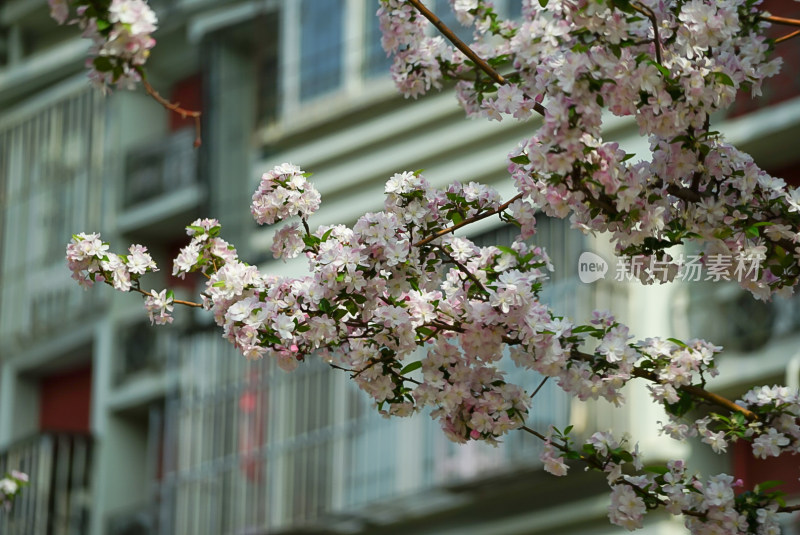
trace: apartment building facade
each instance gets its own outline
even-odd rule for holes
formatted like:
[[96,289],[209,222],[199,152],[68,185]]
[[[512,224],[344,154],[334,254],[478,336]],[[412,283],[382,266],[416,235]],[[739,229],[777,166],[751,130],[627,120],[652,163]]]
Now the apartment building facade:
[[[169,261],[186,241],[183,227],[197,217],[217,217],[244,259],[280,276],[301,273],[303,265],[272,261],[269,251],[273,231],[256,227],[247,208],[261,172],[287,160],[311,172],[324,201],[312,224],[352,223],[361,213],[381,209],[383,182],[396,171],[422,169],[434,185],[473,180],[495,184],[507,198],[514,194],[504,175],[505,154],[536,125],[466,121],[448,90],[410,103],[394,94],[371,0],[153,0],[161,25],[149,67],[151,81],[163,95],[203,112],[203,146],[193,150],[194,128],[140,93],[119,92],[105,98],[89,87],[81,70],[87,44],[49,20],[46,0],[10,0],[0,7],[0,426],[0,473],[12,467],[30,472],[32,484],[10,514],[0,516],[2,533],[186,534],[295,533],[618,533],[606,520],[604,480],[575,468],[572,477],[558,480],[542,472],[535,439],[514,433],[499,448],[451,445],[426,414],[403,420],[383,420],[345,375],[312,358],[288,375],[268,360],[249,363],[220,338],[207,315],[178,309],[173,326],[150,327],[137,297],[98,287],[86,293],[71,281],[62,257],[71,233],[99,231],[118,250],[133,242],[146,244],[162,268],[147,287],[173,286],[178,296],[195,296],[199,281],[172,279]],[[569,230],[568,222],[543,218],[536,239],[549,250],[557,271],[544,296],[561,312],[581,321],[595,308],[615,310],[637,336],[715,336],[714,341],[733,348],[720,365],[733,370],[721,387],[733,393],[756,381],[798,382],[800,309],[795,301],[754,305],[730,287],[678,285],[655,287],[604,280],[588,285],[577,280],[577,257],[586,249],[612,259],[607,242]],[[686,454],[689,448],[662,440],[654,430],[658,415],[643,390],[632,389],[625,410],[577,403],[548,383],[536,397],[529,424],[537,428],[572,423],[580,436],[606,428],[634,432],[655,460]],[[764,107],[725,121],[732,138],[792,178],[799,169],[789,141],[800,127],[800,93],[780,87]],[[757,476],[763,469],[741,457],[711,460],[697,452],[696,461]],[[488,244],[509,239],[509,231],[488,220],[476,225],[471,235]],[[635,127],[622,121],[611,125],[608,135],[637,148]],[[651,533],[682,533],[681,523],[658,517],[646,528]],[[519,12],[519,1],[501,0],[497,7],[512,17]],[[532,375],[518,379],[533,389],[540,379]],[[446,14],[447,0],[437,0],[429,5]]]

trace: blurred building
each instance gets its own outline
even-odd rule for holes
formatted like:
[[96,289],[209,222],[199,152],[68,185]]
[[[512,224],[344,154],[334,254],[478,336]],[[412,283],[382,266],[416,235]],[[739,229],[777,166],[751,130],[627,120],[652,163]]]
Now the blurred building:
[[[119,252],[130,243],[145,243],[163,268],[145,287],[175,286],[179,296],[192,297],[201,282],[170,278],[171,259],[187,240],[183,227],[197,217],[219,217],[224,237],[236,245],[242,258],[276,274],[296,274],[303,266],[271,260],[271,230],[257,228],[247,208],[261,172],[287,160],[313,172],[324,202],[312,224],[353,223],[360,214],[382,208],[383,182],[396,171],[422,169],[433,184],[474,180],[495,184],[507,198],[514,194],[504,172],[506,153],[536,125],[465,120],[449,91],[410,102],[397,96],[389,79],[372,0],[152,0],[160,19],[159,42],[148,65],[151,83],[168,99],[203,111],[203,146],[194,151],[192,124],[168,113],[142,93],[117,92],[106,99],[88,86],[82,66],[88,46],[72,27],[59,27],[49,18],[46,0],[8,0],[0,6],[0,473],[13,468],[30,472],[32,484],[8,515],[0,513],[0,532],[10,534],[214,534],[313,533],[452,534],[619,533],[606,519],[607,494],[604,479],[574,466],[571,477],[557,480],[541,471],[536,439],[513,433],[500,448],[452,445],[425,415],[403,420],[383,420],[345,376],[313,358],[288,375],[268,361],[248,362],[223,341],[206,315],[177,309],[172,327],[150,327],[137,297],[98,287],[85,293],[69,278],[63,251],[73,232],[99,232]],[[562,313],[583,322],[594,308],[612,309],[638,336],[706,337],[731,349],[721,359],[723,391],[735,396],[750,384],[780,382],[796,386],[800,375],[800,306],[796,300],[756,303],[731,285],[697,283],[651,287],[605,279],[589,285],[578,282],[578,255],[587,250],[612,258],[606,242],[571,231],[566,221],[541,219],[536,242],[547,247],[558,270],[543,297]],[[800,182],[800,155],[793,149],[800,130],[800,101],[797,75],[790,67],[757,104],[743,103],[723,125],[731,138],[789,181]],[[601,428],[634,432],[654,461],[687,454],[689,449],[658,437],[655,422],[660,418],[643,389],[632,389],[625,410],[576,402],[547,383],[536,397],[529,424],[538,429],[573,424],[579,438]],[[721,459],[696,452],[697,467],[731,471],[753,483],[769,472],[798,471],[793,458],[762,467],[739,451]],[[514,233],[486,219],[470,231],[486,244],[510,240]],[[632,124],[613,120],[607,135],[633,147],[644,148]],[[683,533],[680,523],[656,516],[645,533]],[[800,49],[792,40],[778,47],[791,66]],[[512,16],[520,12],[517,0],[497,0],[498,9]],[[509,371],[532,390],[541,378]],[[428,2],[444,14],[447,0]]]

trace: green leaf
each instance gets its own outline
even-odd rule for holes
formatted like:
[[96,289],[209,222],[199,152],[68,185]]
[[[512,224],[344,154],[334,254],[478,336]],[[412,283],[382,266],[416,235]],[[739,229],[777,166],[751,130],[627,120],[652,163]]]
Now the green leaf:
[[400,374],[404,375],[411,372],[421,368],[422,366],[422,362],[420,361],[417,361],[410,363],[401,369]]
[[542,8],[545,8],[547,5],[549,0],[539,0],[539,3]]
[[331,305],[329,301],[324,298],[320,300],[319,306],[319,310],[326,313],[330,311],[331,309]]
[[717,81],[722,84],[730,86],[735,87],[735,84],[731,77],[723,72],[716,71],[711,74],[717,79]]
[[225,281],[219,281],[217,282],[216,282],[211,286],[216,287],[224,287],[226,283]]
[[667,340],[679,346],[679,347],[686,348],[688,347],[687,344],[680,340],[675,338],[667,338]]
[[427,327],[421,326],[416,328],[416,332],[421,335],[426,337],[431,335],[434,334],[434,331]]
[[104,56],[98,56],[93,60],[93,64],[96,70],[100,72],[105,72],[112,71],[113,67],[112,63],[108,57]]
[[307,235],[303,235],[303,240],[304,244],[308,247],[313,248],[317,246],[321,243],[320,239],[315,236],[306,234]]
[[778,480],[770,480],[757,484],[755,487],[755,491],[758,493],[762,493],[770,489],[783,484],[785,482]]
[[669,70],[670,69],[668,69],[662,65],[651,59],[646,62],[652,65],[667,79],[671,79],[671,74]]
[[463,221],[463,217],[462,216],[459,212],[455,211],[452,211],[447,214],[448,219],[450,219],[454,224],[458,224],[462,222]]
[[168,289],[166,293],[166,298],[169,299],[174,299],[174,292],[172,289]]
[[655,473],[661,475],[663,475],[669,472],[668,468],[666,466],[662,465],[651,465],[653,466],[648,466],[644,467],[644,470],[648,472]]
[[96,26],[97,30],[102,32],[104,30],[110,27],[111,25],[108,21],[104,20],[98,18],[97,20],[96,18]]
[[320,239],[321,242],[326,242],[330,236],[333,230],[333,228],[331,228],[327,230]]
[[510,161],[514,163],[524,165],[530,163],[529,157],[525,154],[523,154],[510,158]]

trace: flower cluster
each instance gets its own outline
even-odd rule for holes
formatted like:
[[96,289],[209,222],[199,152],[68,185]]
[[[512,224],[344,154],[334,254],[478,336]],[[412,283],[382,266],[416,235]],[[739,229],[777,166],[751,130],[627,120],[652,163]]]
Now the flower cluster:
[[[49,0],[51,15],[59,24],[70,23],[77,23],[83,31],[83,37],[92,40],[92,45],[87,63],[91,81],[105,92],[113,86],[132,90],[142,78],[143,73],[142,68],[156,42],[151,35],[157,28],[157,16],[144,0],[105,0],[101,1],[77,0],[73,2],[66,0]],[[70,19],[70,2],[75,8],[74,18]]]
[[[396,53],[397,85],[407,96],[416,96],[442,79],[456,79],[458,98],[468,115],[500,120],[506,116],[526,120],[534,109],[545,117],[539,130],[510,153],[509,170],[521,193],[553,217],[571,217],[575,225],[587,232],[611,232],[620,254],[664,257],[664,249],[693,239],[705,244],[706,255],[721,254],[736,257],[759,253],[758,276],[739,282],[761,300],[778,291],[790,294],[800,275],[798,194],[779,179],[770,176],[710,128],[710,115],[731,105],[738,89],[748,89],[756,96],[764,79],[778,72],[781,58],[768,60],[769,44],[763,33],[769,25],[758,8],[759,2],[696,0],[689,2],[574,2],[551,0],[542,8],[526,3],[521,21],[500,21],[489,2],[477,0],[451,2],[460,23],[474,27],[473,49],[493,67],[511,66],[504,85],[486,77],[475,62],[451,47],[440,47],[433,60],[408,62],[406,56],[432,50],[421,15],[397,0],[383,0],[380,12],[385,50]],[[629,154],[602,138],[603,112],[632,117],[650,141],[650,154]],[[435,82],[407,83],[423,69]]]
[[137,282],[142,274],[159,270],[144,246],[134,244],[129,247],[129,255],[119,255],[108,251],[110,245],[100,240],[100,235],[96,233],[88,234],[80,233],[73,236],[71,243],[67,246],[66,255],[68,266],[72,273],[72,277],[82,286],[89,288],[96,282],[109,282],[115,289],[126,292],[130,290],[133,284]]
[[253,195],[251,207],[251,212],[259,224],[271,224],[279,220],[283,220],[296,215],[307,218],[318,209],[320,202],[320,196],[316,188],[307,181],[308,175],[304,174],[297,166],[287,163],[281,165],[262,175],[259,187]]
[[415,98],[433,88],[441,88],[442,73],[440,69],[440,58],[453,55],[452,50],[440,36],[431,37],[427,35],[428,21],[417,13],[411,5],[401,0],[389,0],[382,3],[377,13],[380,19],[380,25],[383,35],[381,44],[388,54],[394,53],[395,57],[391,70],[393,79],[405,96]]
[[0,478],[0,507],[10,510],[14,500],[19,495],[21,488],[28,484],[29,478],[27,474],[14,470]]
[[[538,298],[552,265],[545,251],[525,241],[535,234],[535,211],[571,219],[584,232],[610,231],[620,253],[668,259],[665,249],[691,239],[705,243],[706,253],[759,259],[758,276],[741,283],[760,298],[791,290],[800,277],[800,195],[763,171],[710,128],[710,114],[729,106],[740,87],[758,93],[761,81],[777,71],[778,61],[767,61],[768,44],[762,34],[767,25],[754,0],[664,2],[525,1],[521,23],[502,21],[485,0],[452,0],[458,20],[475,28],[473,48],[492,66],[514,69],[505,79],[485,76],[487,68],[427,33],[427,20],[408,2],[381,0],[380,15],[384,49],[395,54],[394,78],[405,95],[415,97],[449,78],[457,79],[458,97],[468,114],[500,120],[507,116],[525,120],[535,110],[545,117],[537,132],[510,153],[509,170],[520,194],[504,204],[495,190],[473,182],[435,190],[420,173],[398,173],[387,181],[383,211],[362,215],[351,229],[339,224],[310,230],[307,218],[319,208],[320,196],[299,167],[283,163],[263,175],[250,209],[258,224],[271,224],[299,216],[275,233],[272,250],[276,257],[306,256],[309,274],[302,277],[273,277],[240,260],[234,247],[221,238],[217,220],[197,220],[187,228],[191,240],[175,260],[173,275],[201,272],[206,278],[201,305],[212,312],[226,339],[248,358],[272,357],[288,371],[313,354],[346,371],[385,416],[406,416],[427,408],[453,442],[480,440],[494,444],[511,429],[526,429],[546,442],[541,458],[547,471],[563,476],[574,459],[605,473],[611,490],[610,521],[628,529],[640,528],[646,511],[661,507],[674,514],[683,514],[692,533],[774,533],[777,513],[786,510],[777,494],[756,489],[736,495],[737,482],[724,473],[704,480],[688,473],[680,460],[644,473],[638,448],[607,433],[596,433],[574,450],[568,430],[541,435],[524,426],[533,396],[507,380],[500,362],[508,355],[519,368],[535,370],[581,401],[602,398],[618,405],[624,403],[623,387],[635,378],[648,382],[653,398],[671,417],[662,429],[677,440],[697,436],[719,454],[734,440],[748,440],[756,457],[775,456],[800,449],[798,393],[779,387],[758,387],[735,403],[705,391],[706,381],[717,373],[713,356],[722,349],[707,342],[652,338],[635,342],[626,326],[599,310],[585,326],[559,316]],[[131,246],[129,255],[114,255],[96,234],[79,234],[66,249],[73,276],[85,287],[102,280],[122,291],[140,290],[153,323],[168,323],[174,300],[168,291],[141,292],[138,277],[156,268],[142,246]],[[601,136],[604,112],[632,117],[650,141],[651,152],[639,161]],[[511,246],[481,246],[453,232],[464,224],[493,215],[521,229]],[[705,402],[720,410],[693,421],[686,418]]]

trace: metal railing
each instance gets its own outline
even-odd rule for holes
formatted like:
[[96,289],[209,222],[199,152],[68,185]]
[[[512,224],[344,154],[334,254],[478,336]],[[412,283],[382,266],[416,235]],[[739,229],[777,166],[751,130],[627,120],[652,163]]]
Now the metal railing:
[[31,335],[35,326],[37,334],[51,327],[63,327],[65,317],[80,317],[101,302],[98,292],[84,292],[76,288],[65,267],[64,252],[72,232],[95,231],[102,228],[105,166],[104,159],[104,99],[84,84],[64,84],[0,119],[0,309],[15,313],[0,315],[0,338]]
[[0,474],[13,469],[23,471],[29,475],[30,483],[16,499],[10,512],[0,516],[0,533],[7,535],[81,535],[87,533],[89,528],[90,489],[92,454],[92,438],[87,435],[71,433],[42,433],[16,443],[0,454]]
[[[161,533],[221,534],[263,533],[305,526],[310,529],[335,519],[366,515],[378,505],[384,513],[399,499],[492,476],[539,466],[539,444],[520,433],[511,434],[500,449],[478,444],[462,446],[448,442],[436,423],[423,414],[407,419],[383,419],[372,406],[368,398],[344,375],[312,357],[291,374],[279,370],[268,360],[249,363],[215,333],[192,334],[182,345],[181,388],[167,400],[163,476],[159,482]],[[549,383],[539,393],[528,423],[541,430],[551,425],[565,426],[570,412],[570,398]],[[508,376],[532,391],[541,379],[533,372],[517,371]]]

